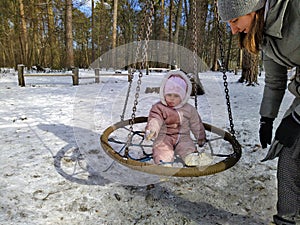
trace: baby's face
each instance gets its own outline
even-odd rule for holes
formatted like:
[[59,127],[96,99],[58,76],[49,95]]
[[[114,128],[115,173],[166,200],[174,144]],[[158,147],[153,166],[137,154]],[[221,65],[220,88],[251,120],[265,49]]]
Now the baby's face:
[[179,95],[177,94],[166,94],[165,97],[166,102],[169,107],[175,107],[181,103],[181,99]]

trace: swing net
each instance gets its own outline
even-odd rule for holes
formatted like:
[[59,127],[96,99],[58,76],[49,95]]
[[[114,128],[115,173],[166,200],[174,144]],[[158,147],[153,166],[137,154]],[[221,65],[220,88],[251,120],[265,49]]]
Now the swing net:
[[239,159],[241,154],[240,149],[235,140],[230,133],[206,123],[204,125],[209,138],[207,144],[197,150],[200,152],[207,152],[212,155],[212,160],[210,164],[205,166],[186,167],[180,158],[175,159],[172,167],[167,167],[160,165],[154,165],[152,157],[152,141],[146,141],[144,138],[144,134],[143,130],[148,117],[136,117],[132,132],[130,143],[128,144],[127,136],[123,135],[129,132],[130,120],[121,121],[108,128],[101,137],[102,146],[110,156],[122,164],[130,168],[144,172],[160,175],[185,177],[190,176],[204,176],[220,172],[233,166]]

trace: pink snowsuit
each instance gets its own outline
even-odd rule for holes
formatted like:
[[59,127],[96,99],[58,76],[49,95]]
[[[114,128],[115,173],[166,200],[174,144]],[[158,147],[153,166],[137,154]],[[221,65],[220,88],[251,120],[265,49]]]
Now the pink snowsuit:
[[[206,138],[205,130],[201,119],[195,107],[188,103],[190,96],[192,86],[185,74],[179,71],[173,71],[167,74],[165,79],[164,79],[160,88],[160,95],[161,101],[153,105],[148,116],[148,121],[146,126],[146,130],[150,130],[155,132],[154,136],[155,140],[153,146],[153,158],[155,163],[158,164],[162,162],[174,162],[174,156],[178,156],[177,155],[183,159],[187,155],[196,151],[195,144],[191,137],[190,132],[192,132],[196,140],[202,140]],[[187,92],[180,104],[173,108],[167,106],[164,95],[164,87],[168,78],[175,74],[183,78],[187,84]]]

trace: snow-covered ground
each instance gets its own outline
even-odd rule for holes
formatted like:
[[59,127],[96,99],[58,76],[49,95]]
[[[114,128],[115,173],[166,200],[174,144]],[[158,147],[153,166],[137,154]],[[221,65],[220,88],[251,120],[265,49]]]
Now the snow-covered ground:
[[[228,74],[229,91],[237,140],[242,144],[243,155],[239,162],[233,167],[223,172],[207,176],[188,178],[166,177],[141,173],[121,166],[106,155],[100,145],[100,136],[106,128],[119,121],[122,114],[128,84],[126,76],[100,77],[101,83],[95,84],[92,79],[80,80],[80,86],[72,86],[71,77],[25,77],[26,87],[18,87],[17,74],[11,70],[0,74],[0,96],[1,100],[0,117],[1,154],[0,159],[0,224],[9,225],[83,224],[87,225],[102,224],[153,224],[250,225],[268,224],[275,212],[276,196],[276,174],[277,160],[261,163],[260,160],[266,155],[266,150],[261,149],[258,136],[259,122],[259,106],[264,84],[263,77],[259,77],[259,85],[249,87],[237,82],[239,75]],[[203,120],[223,129],[229,129],[227,107],[226,107],[221,73],[208,72],[199,74],[206,93],[198,97],[198,110]],[[163,76],[162,72],[143,76],[136,116],[147,116],[151,105],[159,99],[156,93],[145,93],[146,87],[158,87]],[[137,78],[135,78],[125,115],[125,119],[131,117]],[[279,115],[280,118],[292,100],[292,96],[287,93]],[[80,76],[90,76],[92,71],[80,70]],[[275,126],[280,122],[276,119]]]

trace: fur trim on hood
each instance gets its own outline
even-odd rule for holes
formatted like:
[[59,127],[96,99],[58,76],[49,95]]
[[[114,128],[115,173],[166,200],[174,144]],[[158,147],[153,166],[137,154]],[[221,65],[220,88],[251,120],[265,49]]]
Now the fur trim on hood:
[[186,74],[181,71],[169,71],[165,76],[161,84],[160,89],[160,99],[162,103],[162,104],[167,105],[166,100],[165,102],[164,91],[166,83],[169,78],[169,77],[174,76],[178,76],[180,77],[186,82],[187,86],[187,90],[185,95],[180,104],[173,108],[177,109],[180,108],[185,104],[187,103],[190,98],[191,93],[192,89],[192,85],[189,79]]

